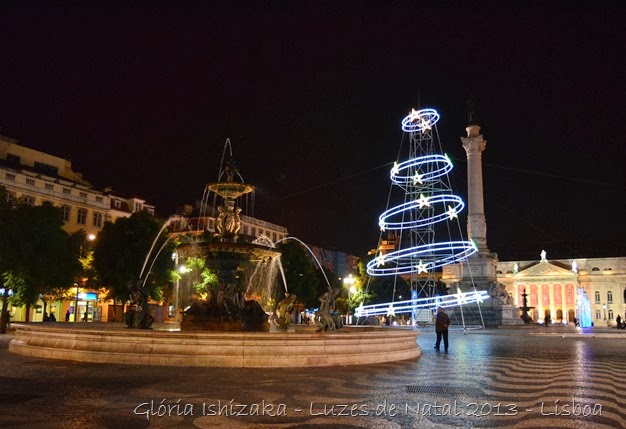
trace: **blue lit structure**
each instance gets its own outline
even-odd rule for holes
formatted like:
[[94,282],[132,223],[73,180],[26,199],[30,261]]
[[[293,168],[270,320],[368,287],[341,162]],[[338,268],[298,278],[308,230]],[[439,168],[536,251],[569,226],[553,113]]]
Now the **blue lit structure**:
[[[478,302],[489,298],[487,293],[475,291],[436,297],[434,271],[445,265],[461,262],[478,251],[472,240],[452,239],[451,224],[466,206],[461,198],[452,192],[449,176],[453,166],[448,156],[442,153],[436,126],[441,115],[434,109],[413,110],[402,120],[401,127],[408,139],[408,158],[394,163],[390,173],[391,187],[389,202],[394,191],[399,190],[404,200],[401,204],[392,205],[379,216],[378,223],[381,234],[393,232],[398,239],[396,249],[390,252],[379,250],[374,259],[367,264],[367,273],[372,276],[402,276],[410,278],[413,300],[360,307],[361,315],[373,315],[412,312],[414,322],[418,309],[431,309],[438,305],[449,307]],[[443,240],[436,240],[436,227],[448,232]],[[459,227],[457,236],[463,237]]]
[[592,327],[591,314],[591,305],[587,294],[583,288],[579,288],[578,290],[577,311],[578,309],[579,326],[583,328]]

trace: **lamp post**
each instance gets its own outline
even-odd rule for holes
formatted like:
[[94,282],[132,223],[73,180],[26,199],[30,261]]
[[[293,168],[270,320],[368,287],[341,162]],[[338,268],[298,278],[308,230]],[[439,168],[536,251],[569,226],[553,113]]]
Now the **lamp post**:
[[603,304],[604,316],[604,321],[607,322],[607,316],[606,312],[607,306],[606,304]]
[[175,252],[173,255],[175,262],[175,268],[178,273],[176,277],[175,294],[176,294],[175,301],[175,322],[178,323],[179,321],[179,299],[180,279],[183,274],[187,273],[192,270],[183,265],[179,265],[179,259],[178,252]]
[[347,310],[348,308],[347,315],[347,324],[351,324],[352,322],[350,312],[350,302],[351,294],[357,291],[354,287],[355,281],[355,280],[352,274],[349,274],[349,276],[344,278],[343,280],[344,284],[348,289],[348,301]]
[[[79,304],[79,284],[78,282],[73,285],[76,287],[76,295],[74,313],[74,322],[79,322],[78,302]],[[96,234],[90,233],[92,234],[88,234],[86,238],[89,243],[94,241],[96,238]],[[79,258],[82,259],[83,257],[83,244],[81,244],[79,251]],[[85,321],[87,321],[87,317],[85,314]],[[83,278],[81,281],[82,282],[86,281]]]

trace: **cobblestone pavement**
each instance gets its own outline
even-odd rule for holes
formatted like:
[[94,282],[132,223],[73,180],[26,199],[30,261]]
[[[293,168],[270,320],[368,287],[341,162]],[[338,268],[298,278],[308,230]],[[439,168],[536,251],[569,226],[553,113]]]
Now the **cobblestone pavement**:
[[435,332],[425,330],[417,339],[424,353],[416,360],[388,364],[326,368],[282,369],[244,369],[153,367],[78,363],[30,358],[10,353],[7,348],[12,335],[0,336],[0,428],[180,428],[185,427],[208,428],[479,428],[613,428],[626,427],[626,335],[617,335],[615,329],[600,335],[578,335],[571,331],[548,330],[507,329],[450,333],[450,353],[434,351]]

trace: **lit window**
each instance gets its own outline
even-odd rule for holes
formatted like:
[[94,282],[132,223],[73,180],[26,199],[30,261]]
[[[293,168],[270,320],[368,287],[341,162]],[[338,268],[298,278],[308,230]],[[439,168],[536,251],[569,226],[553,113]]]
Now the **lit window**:
[[93,222],[94,226],[98,227],[102,227],[103,217],[102,213],[98,212],[94,212],[93,215]]
[[13,206],[15,203],[16,199],[14,194],[10,192],[7,192],[6,195],[6,202],[11,206]]
[[77,223],[81,225],[85,225],[86,223],[87,213],[87,209],[81,208],[79,208],[77,214]]
[[67,205],[63,205],[61,206],[61,210],[62,220],[65,221],[69,221],[70,217],[70,207]]
[[598,291],[596,291],[594,295],[595,299],[595,303],[600,303],[600,292]]
[[613,301],[613,296],[612,291],[608,291],[607,294],[607,301],[608,303],[612,303]]

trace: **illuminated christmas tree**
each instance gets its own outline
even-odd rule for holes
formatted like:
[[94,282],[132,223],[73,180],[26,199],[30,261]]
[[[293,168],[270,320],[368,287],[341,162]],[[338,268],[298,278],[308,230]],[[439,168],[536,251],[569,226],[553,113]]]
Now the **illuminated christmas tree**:
[[[419,309],[431,309],[438,305],[449,307],[466,303],[480,301],[486,297],[484,293],[473,292],[448,295],[437,282],[435,272],[445,265],[461,262],[478,250],[473,242],[464,239],[457,217],[465,205],[462,199],[452,191],[449,174],[453,167],[451,160],[442,152],[436,125],[440,117],[435,109],[424,109],[419,111],[413,110],[402,121],[403,145],[408,135],[408,154],[406,160],[400,161],[400,156],[391,169],[390,177],[392,184],[388,201],[392,201],[393,195],[400,191],[403,202],[388,209],[379,216],[381,239],[389,232],[397,237],[396,249],[387,253],[379,249],[375,258],[367,264],[367,273],[372,276],[403,276],[410,279],[412,296],[410,301],[387,304],[386,314],[411,311],[415,322]],[[381,306],[370,306],[368,315],[380,314]],[[424,320],[430,320],[429,312]]]

